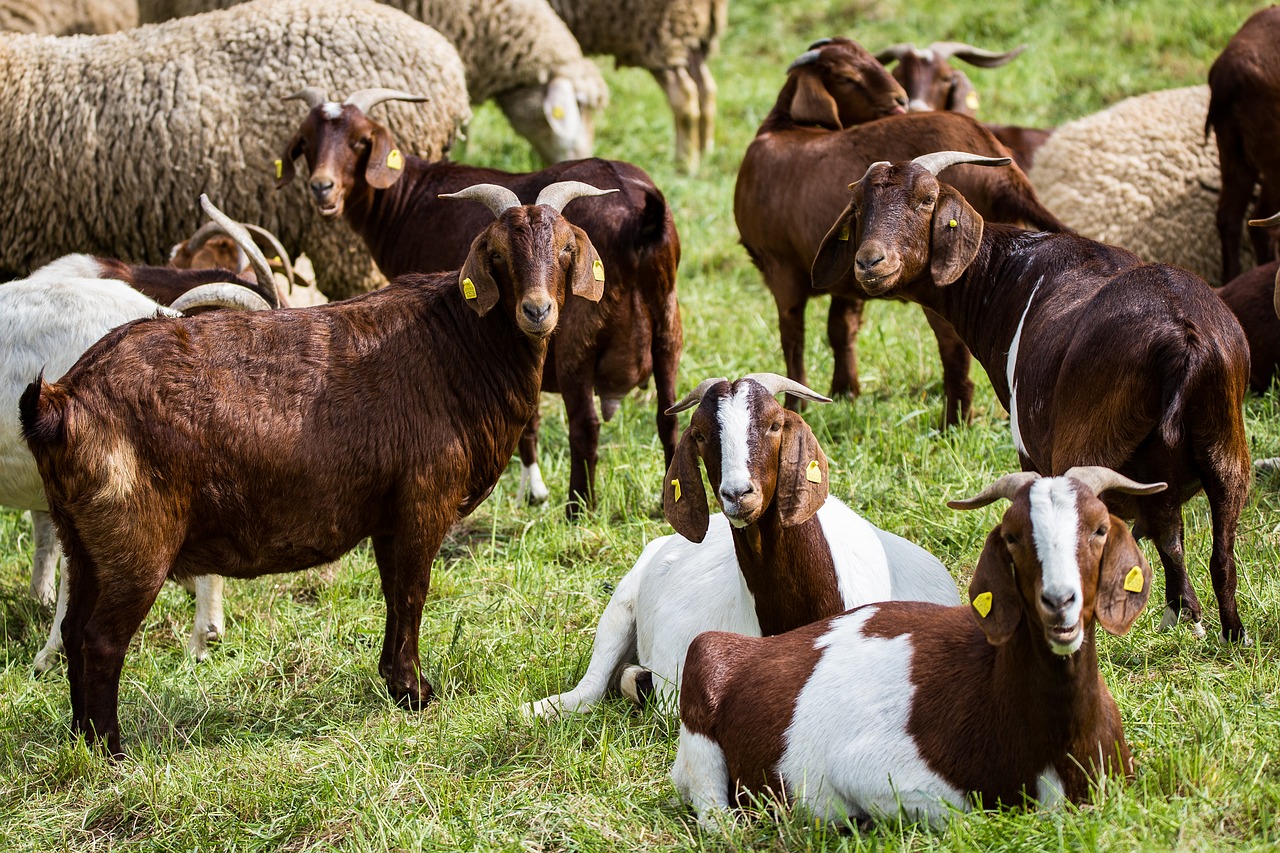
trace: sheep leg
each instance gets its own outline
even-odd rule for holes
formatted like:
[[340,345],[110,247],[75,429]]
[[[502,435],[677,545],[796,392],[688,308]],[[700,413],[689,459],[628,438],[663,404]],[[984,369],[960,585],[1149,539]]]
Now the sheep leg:
[[222,601],[223,579],[220,575],[205,575],[194,578],[196,602],[196,609],[192,632],[187,648],[190,655],[197,661],[202,661],[208,658],[211,643],[219,641],[223,635],[224,621]]
[[35,674],[43,674],[52,669],[63,646],[62,626],[68,606],[69,590],[70,584],[66,571],[66,562],[63,558],[62,572],[57,587],[57,598],[54,616],[47,642],[34,659],[33,666]]
[[48,511],[32,510],[34,553],[30,589],[31,596],[44,607],[54,606],[55,596],[55,572],[61,552],[56,533]]
[[963,423],[970,424],[972,416],[971,405],[975,386],[969,376],[971,361],[971,353],[948,320],[928,308],[923,308],[925,316],[936,337],[943,370],[944,404],[943,429]]
[[549,496],[549,490],[543,480],[537,460],[537,448],[540,414],[536,409],[534,415],[525,426],[518,443],[518,448],[522,466],[519,486],[517,493],[517,501],[526,501],[531,505],[543,504]]
[[691,174],[697,171],[700,164],[701,143],[699,136],[701,119],[699,106],[698,87],[686,67],[674,67],[651,72],[664,91],[675,120],[675,153],[677,162],[685,172]]
[[[1159,554],[1164,570],[1166,594],[1166,606],[1158,631],[1170,630],[1184,617],[1193,623],[1192,631],[1197,636],[1203,636],[1201,607],[1186,572],[1183,542],[1183,526],[1180,507],[1177,503],[1178,489],[1172,488],[1156,497],[1164,498],[1158,501],[1148,498],[1148,512],[1139,514],[1142,527],[1149,532]],[[1151,504],[1157,504],[1152,510]]]
[[1215,127],[1222,182],[1218,204],[1216,221],[1222,253],[1223,273],[1222,283],[1229,282],[1241,273],[1240,249],[1243,220],[1257,180],[1257,173],[1247,160],[1242,139],[1232,123],[1228,122]]
[[[778,312],[780,337],[787,377],[808,386],[804,363],[805,311],[808,298],[808,282],[799,282],[793,271],[779,266],[771,269],[763,270],[766,281],[774,297]],[[804,401],[791,395],[786,395],[785,406],[792,411],[802,411],[805,405]]]
[[569,438],[571,466],[569,496],[565,511],[570,519],[578,517],[584,507],[593,507],[600,425],[593,397],[594,373],[593,365],[588,361],[577,363],[571,362],[562,349],[557,362],[558,378],[569,424]]
[[828,315],[827,331],[828,341],[834,353],[834,364],[830,395],[834,399],[839,397],[856,398],[860,393],[860,385],[857,368],[856,341],[860,329],[865,302],[861,299],[833,295]]
[[718,87],[706,62],[706,58],[700,51],[690,51],[690,69],[698,89],[700,113],[700,129],[701,151],[704,156],[712,153],[714,146],[714,135],[717,105]]
[[[398,704],[413,710],[422,710],[433,696],[433,687],[422,674],[419,652],[419,632],[423,608],[430,581],[431,565],[449,524],[414,518],[411,524],[403,525],[393,537],[374,536],[374,547],[387,607],[387,624],[379,669],[386,680],[389,693]],[[438,502],[438,496],[433,496],[432,503]]]

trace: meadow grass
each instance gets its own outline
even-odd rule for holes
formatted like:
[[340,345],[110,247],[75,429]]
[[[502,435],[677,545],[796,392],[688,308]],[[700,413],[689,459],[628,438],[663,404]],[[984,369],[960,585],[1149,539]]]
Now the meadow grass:
[[[227,583],[227,637],[207,662],[195,665],[183,653],[194,607],[183,591],[167,586],[131,648],[122,682],[121,717],[129,760],[114,766],[70,738],[67,685],[61,672],[32,679],[29,663],[43,642],[48,617],[28,599],[30,526],[14,512],[0,514],[0,850],[511,850],[738,849],[798,850],[1273,849],[1280,843],[1280,670],[1274,656],[1280,636],[1280,481],[1259,482],[1243,515],[1239,542],[1240,610],[1255,644],[1235,649],[1179,631],[1157,634],[1160,606],[1153,602],[1126,637],[1100,639],[1101,668],[1120,706],[1139,770],[1132,784],[1109,781],[1082,807],[969,814],[936,833],[906,824],[852,832],[814,825],[802,814],[763,808],[723,835],[701,833],[667,781],[678,723],[659,712],[638,713],[617,698],[582,716],[542,726],[520,721],[517,706],[573,685],[585,669],[595,625],[612,589],[650,538],[668,532],[659,507],[662,464],[650,392],[633,395],[602,432],[598,509],[576,524],[562,516],[568,470],[566,427],[560,399],[543,398],[542,461],[553,503],[532,510],[515,502],[515,464],[488,501],[453,531],[437,559],[422,628],[423,662],[440,698],[421,714],[393,707],[375,670],[385,611],[371,554],[363,546],[346,557],[331,581],[308,572]],[[731,213],[734,177],[742,153],[778,92],[786,63],[815,38],[846,33],[874,49],[898,41],[964,40],[996,50],[1027,42],[1030,51],[1000,71],[970,70],[989,121],[1058,124],[1140,91],[1203,82],[1208,65],[1257,2],[1186,0],[910,0],[733,0],[721,54],[712,64],[721,88],[717,149],[696,177],[680,176],[671,164],[671,115],[647,73],[608,69],[613,104],[599,122],[598,151],[648,168],[673,204],[684,247],[679,288],[686,333],[681,390],[708,376],[782,369],[773,304],[739,244]],[[874,302],[859,345],[864,393],[856,402],[810,407],[806,416],[830,458],[832,491],[877,524],[911,538],[937,554],[964,585],[1000,507],[954,513],[943,504],[1017,467],[1005,415],[979,368],[974,425],[940,434],[941,388],[936,349],[918,308]],[[533,167],[531,155],[492,108],[484,107],[472,125],[466,160],[516,169]],[[1208,508],[1199,497],[1185,507],[1188,561],[1212,637],[1219,629],[1207,572]],[[1280,453],[1275,391],[1246,403],[1254,455]],[[814,387],[826,390],[831,362],[825,343],[825,301],[810,306],[807,358]]]

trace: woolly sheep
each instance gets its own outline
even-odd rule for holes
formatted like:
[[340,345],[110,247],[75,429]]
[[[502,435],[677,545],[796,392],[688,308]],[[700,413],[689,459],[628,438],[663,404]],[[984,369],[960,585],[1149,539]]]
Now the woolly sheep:
[[1207,85],[1148,93],[1121,101],[1108,109],[1061,126],[1039,150],[1030,177],[1042,202],[1082,236],[1128,249],[1147,261],[1171,264],[1188,269],[1212,284],[1221,284],[1221,251],[1215,224],[1220,183],[1218,153],[1213,138],[1204,136],[1209,94]]
[[0,114],[11,131],[0,135],[0,191],[9,207],[0,225],[0,270],[14,277],[69,252],[85,252],[162,265],[166,249],[196,229],[200,212],[187,201],[203,191],[219,197],[231,217],[258,222],[278,235],[290,253],[306,252],[316,267],[319,288],[330,297],[349,296],[383,281],[362,245],[344,226],[322,221],[302,186],[276,193],[273,164],[281,143],[293,134],[295,114],[280,107],[279,99],[310,82],[350,91],[373,82],[429,93],[430,102],[401,108],[385,120],[405,149],[438,157],[448,148],[458,122],[470,116],[461,64],[452,46],[437,33],[397,11],[366,0],[258,0],[244,7],[109,35],[58,39],[0,35]]
[[[383,0],[437,29],[454,44],[465,66],[467,87],[475,105],[495,98],[515,130],[528,139],[547,163],[592,156],[594,141],[594,112],[606,106],[609,92],[598,68],[584,56],[575,38],[545,0]],[[237,5],[241,0],[139,0],[142,21],[151,22]],[[328,91],[355,91],[359,85],[327,85]],[[427,158],[428,151],[409,145],[407,150]],[[425,91],[420,87],[398,86],[409,91]],[[321,85],[315,78],[309,83]]]
[[138,0],[0,0],[0,30],[47,35],[69,35],[81,33],[110,33],[134,27],[138,22]]

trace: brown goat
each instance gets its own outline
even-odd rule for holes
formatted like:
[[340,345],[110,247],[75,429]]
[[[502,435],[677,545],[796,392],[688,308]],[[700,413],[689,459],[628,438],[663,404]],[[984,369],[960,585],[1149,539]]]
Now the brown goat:
[[1146,263],[1128,251],[1068,234],[1031,233],[1005,225],[986,223],[954,188],[937,180],[936,173],[959,162],[1000,166],[1010,162],[949,150],[897,164],[874,163],[856,184],[849,205],[829,232],[813,265],[814,285],[883,297],[894,296],[927,305],[951,321],[988,373],[997,396],[1009,412],[1014,444],[1024,469],[1055,475],[1075,465],[1101,464],[1136,478],[1168,482],[1168,491],[1138,498],[1106,497],[1114,513],[1138,519],[1135,533],[1153,538],[1165,570],[1167,608],[1161,627],[1173,627],[1182,613],[1194,621],[1194,632],[1202,634],[1200,606],[1187,576],[1183,551],[1181,505],[1203,487],[1211,509],[1213,540],[1210,568],[1225,640],[1247,640],[1237,612],[1234,543],[1251,476],[1242,410],[1249,365],[1247,344],[1239,324],[1204,281],[1177,267]]
[[[593,397],[598,393],[604,420],[609,420],[622,397],[654,376],[657,392],[657,429],[668,465],[676,447],[678,420],[665,412],[675,401],[677,368],[683,341],[675,283],[681,249],[672,214],[662,194],[643,170],[623,162],[592,159],[559,163],[537,172],[518,174],[446,162],[431,162],[400,153],[388,130],[365,115],[372,106],[387,99],[418,100],[418,96],[381,89],[357,91],[342,104],[328,102],[322,90],[308,87],[292,97],[305,101],[311,109],[282,155],[280,187],[294,178],[294,160],[303,156],[310,171],[310,187],[322,216],[342,216],[367,244],[378,266],[388,278],[410,272],[428,272],[458,268],[484,224],[484,211],[437,203],[438,196],[481,181],[507,187],[527,202],[551,182],[576,180],[619,191],[595,203],[570,205],[565,218],[586,232],[603,262],[597,273],[608,282],[600,302],[569,301],[548,354],[542,390],[563,395],[569,426],[571,465],[568,512],[571,517],[593,497],[600,428]],[[538,416],[536,412],[521,440],[522,482],[537,503],[547,497],[536,458]]]
[[[1258,395],[1266,392],[1280,367],[1280,261],[1275,261],[1245,272],[1216,291],[1239,321],[1247,339],[1250,353],[1250,386]],[[1257,227],[1280,226],[1280,212],[1266,220],[1250,220],[1249,225]]]
[[[777,304],[782,348],[788,377],[807,386],[804,364],[804,313],[807,300],[820,293],[812,288],[809,271],[824,234],[847,200],[838,176],[854,181],[875,159],[911,157],[940,148],[961,146],[1002,157],[1008,152],[981,124],[966,116],[947,112],[902,115],[907,96],[881,65],[855,41],[839,38],[825,41],[793,62],[779,97],[744,156],[735,187],[734,213],[742,242],[760,271]],[[1065,227],[1039,203],[1026,176],[1016,168],[998,173],[961,166],[950,175],[969,202],[991,219],[1060,231]],[[826,332],[835,357],[830,396],[859,394],[855,347],[864,299],[851,293],[833,295]],[[973,391],[968,375],[970,355],[948,322],[925,309],[942,357],[945,401],[944,426],[968,420]]]
[[[1222,182],[1218,205],[1217,224],[1222,250],[1224,283],[1240,274],[1241,224],[1256,184],[1261,185],[1253,216],[1261,217],[1280,208],[1280,48],[1280,6],[1271,6],[1252,15],[1230,41],[1209,70],[1210,100],[1206,129],[1215,131]],[[1280,225],[1266,232],[1253,232],[1252,242],[1259,265],[1276,258],[1280,236]]]
[[568,200],[601,191],[570,182],[550,186],[528,207],[503,188],[481,185],[453,195],[485,202],[498,218],[477,238],[460,272],[402,276],[385,289],[333,304],[284,312],[220,313],[192,319],[156,319],[130,324],[103,337],[55,386],[37,380],[20,397],[20,417],[66,551],[73,585],[64,627],[75,731],[121,755],[117,710],[120,674],[127,647],[166,577],[210,573],[242,578],[302,569],[334,560],[370,535],[388,609],[379,669],[394,699],[417,709],[433,695],[418,658],[418,632],[433,559],[449,526],[475,509],[493,489],[537,403],[542,365],[568,291],[597,300],[604,289],[592,272],[598,258],[586,235],[558,214]]
[[[875,58],[887,67],[896,62],[891,74],[903,86],[909,97],[908,110],[914,112],[942,110],[976,116],[980,98],[966,74],[950,65],[947,60],[954,57],[980,68],[995,68],[1006,64],[1024,51],[1025,45],[1003,53],[995,53],[959,42],[934,42],[923,50],[910,43],[897,44],[878,52]],[[987,128],[1009,149],[1020,168],[1026,171],[1031,168],[1036,150],[1048,139],[1053,130],[1014,126],[986,124]]]

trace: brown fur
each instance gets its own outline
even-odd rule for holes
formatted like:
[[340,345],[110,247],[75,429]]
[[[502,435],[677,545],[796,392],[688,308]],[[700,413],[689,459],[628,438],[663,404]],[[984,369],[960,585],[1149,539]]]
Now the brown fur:
[[102,277],[122,281],[160,304],[169,305],[181,296],[197,286],[213,283],[230,283],[239,285],[255,292],[272,305],[279,305],[280,301],[273,284],[271,290],[267,290],[251,277],[242,277],[227,269],[214,267],[193,269],[179,269],[169,266],[136,265],[109,258],[95,258]]
[[1250,353],[1249,384],[1255,393],[1262,394],[1266,392],[1280,367],[1280,320],[1273,305],[1277,278],[1280,274],[1280,262],[1273,262],[1247,271],[1216,291],[1239,321],[1247,340]]

